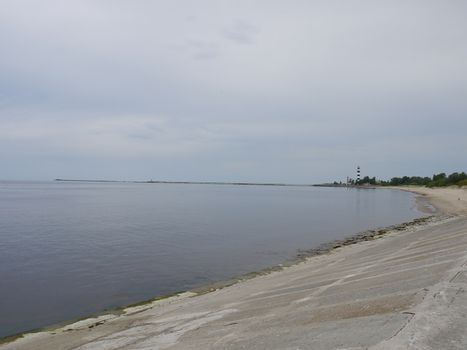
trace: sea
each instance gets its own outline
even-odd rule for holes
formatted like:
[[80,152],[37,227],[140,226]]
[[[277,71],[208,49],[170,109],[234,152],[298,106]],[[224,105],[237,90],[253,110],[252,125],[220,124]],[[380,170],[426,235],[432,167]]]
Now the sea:
[[409,221],[426,215],[416,209],[414,194],[386,189],[331,188],[304,186],[284,186],[138,183],[46,182],[5,182],[0,182],[0,337],[74,320],[162,295],[188,290],[280,264],[295,257],[299,251],[315,248],[324,243],[350,236],[363,231]]

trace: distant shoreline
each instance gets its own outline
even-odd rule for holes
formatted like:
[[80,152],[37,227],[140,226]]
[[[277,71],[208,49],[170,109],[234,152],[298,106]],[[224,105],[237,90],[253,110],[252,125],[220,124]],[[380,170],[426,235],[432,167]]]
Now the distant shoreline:
[[270,186],[293,187],[316,187],[349,188],[355,188],[374,189],[379,186],[352,185],[336,184],[329,183],[317,184],[299,184],[277,183],[268,183],[246,182],[233,182],[211,181],[175,181],[153,180],[144,181],[106,180],[96,180],[74,179],[64,179],[58,178],[53,181],[60,182],[75,182],[98,183],[134,183],[157,184],[181,184],[212,185],[224,185],[247,186]]
[[275,183],[266,183],[244,182],[230,182],[208,181],[169,181],[159,180],[137,181],[111,180],[92,180],[70,179],[62,179],[58,178],[54,181],[63,182],[81,182],[104,183],[143,183],[166,184],[190,184],[213,185],[227,185],[250,186],[254,185],[259,186],[299,186],[303,187],[310,186],[319,186],[321,185],[309,184],[297,184]]

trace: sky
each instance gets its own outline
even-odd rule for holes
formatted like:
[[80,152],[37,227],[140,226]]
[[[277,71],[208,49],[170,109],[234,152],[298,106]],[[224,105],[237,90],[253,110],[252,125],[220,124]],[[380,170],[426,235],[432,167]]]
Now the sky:
[[305,0],[160,1],[154,0],[0,0],[0,180],[50,180],[55,178],[132,180],[229,181],[308,183],[345,180],[347,176],[355,177],[355,167],[361,165],[362,174],[384,179],[402,175],[430,176],[436,172],[467,171],[467,1],[397,0]]

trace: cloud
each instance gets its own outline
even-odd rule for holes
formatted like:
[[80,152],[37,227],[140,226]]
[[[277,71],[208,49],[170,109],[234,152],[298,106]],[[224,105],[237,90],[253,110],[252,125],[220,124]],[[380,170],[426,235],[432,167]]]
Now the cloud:
[[192,39],[188,40],[188,44],[193,50],[193,56],[196,60],[203,59],[213,59],[220,55],[220,44],[213,42],[206,42],[202,40],[196,40]]
[[259,33],[259,29],[255,26],[244,20],[235,20],[227,27],[222,31],[222,35],[226,38],[238,44],[252,44],[256,35]]
[[466,148],[467,72],[464,68],[467,57],[465,12],[467,6],[464,2],[398,1],[383,4],[372,2],[296,1],[285,4],[280,1],[210,1],[194,2],[178,0],[172,2],[87,0],[63,3],[59,1],[6,0],[2,2],[0,14],[0,152],[6,165],[0,170],[0,178],[21,176],[31,163],[28,173],[50,178],[65,169],[73,173],[87,168],[93,178],[91,164],[102,164],[101,176],[105,177],[105,163],[114,179],[118,174],[146,178],[154,171],[168,178],[231,180],[267,179],[296,182],[321,181],[340,176],[359,162],[379,176],[394,175],[395,168],[414,173],[428,174],[436,170],[455,171],[467,160],[460,150]]
[[88,117],[84,118],[81,114],[79,118],[46,117],[48,122],[44,123],[44,117],[35,119],[29,118],[15,118],[8,121],[3,121],[0,133],[0,145],[4,146],[1,153],[10,153],[8,145],[21,144],[25,149],[27,155],[37,155],[84,156],[100,157],[145,158],[149,157],[164,158],[178,156],[189,156],[205,149],[212,143],[216,143],[216,135],[211,135],[209,131],[201,127],[179,127],[169,119],[152,116],[108,116]]

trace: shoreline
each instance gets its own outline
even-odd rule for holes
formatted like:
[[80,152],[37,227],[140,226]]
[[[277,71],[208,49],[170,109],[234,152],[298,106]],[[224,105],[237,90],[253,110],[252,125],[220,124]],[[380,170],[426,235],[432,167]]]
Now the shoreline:
[[[69,319],[42,327],[0,337],[0,346],[21,338],[30,334],[35,334],[43,332],[52,332],[84,321],[104,318],[106,320],[112,319],[112,315],[117,316],[126,314],[126,310],[132,310],[136,307],[140,312],[150,308],[161,301],[182,295],[189,295],[192,297],[209,293],[261,276],[267,275],[275,272],[282,271],[286,268],[300,264],[315,256],[329,254],[340,248],[351,245],[382,238],[386,235],[413,227],[417,227],[430,224],[446,218],[438,209],[432,210],[426,206],[427,202],[425,197],[415,192],[409,191],[418,195],[414,199],[416,210],[424,214],[431,214],[431,215],[419,217],[409,221],[362,231],[349,235],[341,239],[337,239],[327,242],[322,243],[313,248],[305,249],[297,249],[296,255],[275,265],[268,266],[259,270],[251,271],[228,279],[211,282],[188,290],[184,290],[167,294],[157,295],[148,299],[100,311],[74,319]],[[122,181],[102,180],[87,180],[87,182],[120,182]],[[381,187],[381,189],[400,190],[397,188]],[[82,180],[66,180],[58,179],[55,181],[84,181]],[[283,185],[286,186],[315,186],[313,185]],[[366,189],[375,189],[373,188],[363,187]],[[355,186],[353,188],[359,188]]]
[[281,263],[233,277],[229,279],[216,281],[191,289],[160,295],[144,300],[94,313],[75,319],[71,319],[39,328],[0,337],[0,346],[21,338],[28,335],[44,332],[52,332],[69,329],[69,327],[89,321],[91,328],[101,324],[100,322],[109,320],[116,316],[126,315],[144,311],[172,298],[186,297],[184,296],[194,297],[213,292],[261,276],[269,275],[274,272],[279,272],[290,267],[306,262],[310,258],[321,255],[330,254],[334,251],[347,246],[382,238],[386,235],[399,232],[409,228],[423,227],[425,225],[449,218],[449,216],[443,216],[434,214],[398,224],[362,231],[344,238],[322,243],[315,248],[305,249],[299,249],[295,257],[286,260]]
[[[450,187],[431,188],[415,186],[402,186],[400,187],[387,187],[390,189],[394,189],[402,191],[409,192],[416,194],[422,198],[424,198],[439,212],[451,215],[459,216],[463,216],[467,215],[467,188],[454,186]],[[437,195],[437,193],[441,193],[443,195]]]
[[[234,278],[230,280],[218,282],[187,292],[175,293],[175,296],[160,297],[118,309],[118,315],[114,311],[92,315],[86,319],[65,324],[61,323],[59,328],[48,327],[33,333],[29,332],[5,337],[0,339],[0,348],[4,349],[17,349],[15,345],[42,336],[52,336],[84,329],[90,330],[123,317],[128,317],[188,299],[194,297],[200,298],[209,296],[228,287],[240,288],[248,281],[255,283],[263,277],[276,276],[287,271],[292,268],[312,264],[313,259],[334,256],[350,248],[359,246],[366,243],[371,243],[380,238],[397,235],[402,232],[411,231],[419,231],[426,227],[441,225],[462,216],[458,211],[446,210],[446,206],[438,203],[436,198],[417,188],[390,188],[413,192],[421,196],[423,204],[427,202],[439,211],[435,215],[419,218],[412,221],[388,227],[362,232],[344,239],[326,243],[316,248],[301,252],[294,259],[275,266]],[[8,338],[12,338],[12,342],[8,342]],[[19,345],[18,349],[23,348]]]

